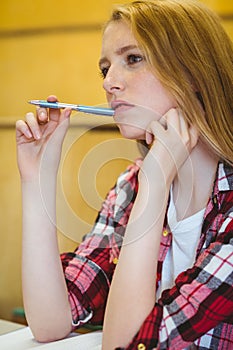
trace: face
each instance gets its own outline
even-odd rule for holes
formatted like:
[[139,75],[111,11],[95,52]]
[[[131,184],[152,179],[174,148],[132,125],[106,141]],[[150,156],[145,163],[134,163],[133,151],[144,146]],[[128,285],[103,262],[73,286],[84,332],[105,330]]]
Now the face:
[[114,118],[123,136],[132,139],[145,139],[145,131],[152,120],[158,120],[171,108],[176,106],[175,101],[152,72],[129,27],[124,21],[116,21],[109,24],[105,30],[103,38],[101,57],[99,64],[104,80],[103,85],[109,105],[115,110]]

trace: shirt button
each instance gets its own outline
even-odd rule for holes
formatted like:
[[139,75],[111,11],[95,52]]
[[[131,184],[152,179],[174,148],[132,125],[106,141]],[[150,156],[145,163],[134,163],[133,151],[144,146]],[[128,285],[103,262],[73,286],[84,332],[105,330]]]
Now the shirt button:
[[115,264],[115,266],[118,262],[118,258],[115,257],[113,260],[113,264]]
[[139,345],[138,343],[137,349],[140,350],[146,350],[146,346],[142,343],[140,343]]
[[163,230],[163,236],[165,237],[169,234],[168,230]]

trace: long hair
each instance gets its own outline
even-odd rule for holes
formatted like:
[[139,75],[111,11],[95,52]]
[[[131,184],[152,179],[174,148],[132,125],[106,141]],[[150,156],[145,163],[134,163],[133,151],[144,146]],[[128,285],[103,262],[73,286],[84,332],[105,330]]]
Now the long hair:
[[114,9],[109,22],[121,20],[125,20],[130,26],[134,35],[140,46],[152,70],[165,88],[172,93],[187,122],[194,125],[199,131],[202,138],[214,151],[222,159],[233,165],[233,44],[223,28],[217,15],[201,3],[194,0],[141,0],[118,6]]

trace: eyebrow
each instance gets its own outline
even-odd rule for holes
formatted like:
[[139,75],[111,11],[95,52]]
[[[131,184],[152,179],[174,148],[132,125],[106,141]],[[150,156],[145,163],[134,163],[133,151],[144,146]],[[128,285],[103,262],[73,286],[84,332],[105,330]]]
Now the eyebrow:
[[[136,45],[126,45],[128,46],[119,47],[121,48],[117,49],[115,53],[118,55],[121,55],[128,51],[139,47]],[[102,57],[99,61],[99,67],[104,63],[108,62],[109,61],[106,57]]]

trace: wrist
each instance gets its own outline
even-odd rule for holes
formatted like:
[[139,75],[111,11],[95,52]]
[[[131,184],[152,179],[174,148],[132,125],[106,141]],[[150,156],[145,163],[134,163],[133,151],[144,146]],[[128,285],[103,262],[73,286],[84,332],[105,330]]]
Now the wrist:
[[169,167],[163,167],[163,168],[159,165],[153,164],[153,166],[149,168],[144,168],[143,166],[140,170],[138,177],[139,185],[139,189],[142,189],[150,194],[163,194],[169,192],[172,183],[176,173],[174,170],[170,170]]
[[[178,168],[174,158],[173,158],[172,154],[167,151],[166,147],[162,144],[158,143],[156,149],[151,149],[146,156],[141,167],[140,175],[139,180],[146,177],[150,183],[158,183],[159,185],[164,184],[169,190],[173,181],[177,174]],[[141,176],[143,172],[144,176]]]
[[57,181],[57,171],[56,169],[52,171],[48,169],[44,170],[40,169],[36,169],[31,171],[30,170],[25,173],[20,172],[20,176],[21,184],[23,185],[27,185],[27,184],[32,186],[33,184],[36,185],[41,184],[39,183],[43,182],[43,179],[46,179],[46,182],[48,182],[52,183]]

